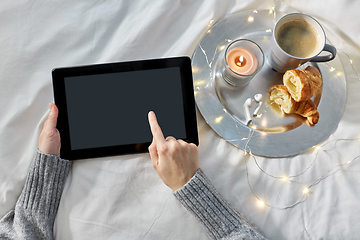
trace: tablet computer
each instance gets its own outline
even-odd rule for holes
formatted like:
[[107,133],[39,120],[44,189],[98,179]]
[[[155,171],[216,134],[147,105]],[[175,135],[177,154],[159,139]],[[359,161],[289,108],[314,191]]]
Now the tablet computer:
[[146,152],[152,141],[152,135],[148,121],[148,111],[154,111],[165,137],[172,136],[198,145],[198,138],[193,84],[191,66],[191,60],[187,57],[156,59],[102,64],[61,68],[57,68],[52,70],[54,99],[59,111],[57,127],[61,135],[61,158],[71,160],[111,156],[125,154]]

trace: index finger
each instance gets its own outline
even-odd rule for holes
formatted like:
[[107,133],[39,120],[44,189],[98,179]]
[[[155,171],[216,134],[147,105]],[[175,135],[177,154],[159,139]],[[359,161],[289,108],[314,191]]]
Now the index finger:
[[165,142],[165,139],[161,129],[157,121],[155,113],[152,111],[150,111],[148,115],[148,119],[149,121],[150,127],[155,143],[160,143]]

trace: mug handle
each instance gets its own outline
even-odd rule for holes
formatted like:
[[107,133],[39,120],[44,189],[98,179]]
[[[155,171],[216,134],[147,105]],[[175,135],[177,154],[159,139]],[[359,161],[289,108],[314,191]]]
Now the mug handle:
[[325,44],[323,51],[331,52],[330,53],[330,54],[326,56],[320,56],[314,57],[314,58],[309,61],[311,62],[326,62],[334,59],[336,55],[337,50],[336,49],[336,48],[331,45],[327,44]]

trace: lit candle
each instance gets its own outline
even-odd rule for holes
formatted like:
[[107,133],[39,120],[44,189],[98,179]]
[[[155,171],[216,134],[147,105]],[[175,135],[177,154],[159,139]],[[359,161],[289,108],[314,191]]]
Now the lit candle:
[[244,39],[240,39],[231,42],[227,47],[224,54],[222,58],[223,67],[221,71],[221,75],[224,81],[230,85],[236,87],[243,87],[247,85],[251,80],[261,69],[264,63],[265,58],[262,50],[259,45],[254,42],[250,40]]
[[250,75],[254,73],[258,68],[258,60],[256,55],[254,52],[247,48],[235,48],[230,51],[227,55],[226,60],[230,68],[235,72],[242,75]]

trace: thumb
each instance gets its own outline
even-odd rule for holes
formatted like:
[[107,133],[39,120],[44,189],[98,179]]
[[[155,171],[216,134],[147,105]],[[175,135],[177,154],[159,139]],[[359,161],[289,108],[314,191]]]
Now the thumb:
[[150,157],[152,161],[153,166],[155,169],[158,163],[158,159],[159,157],[157,152],[157,148],[155,143],[154,141],[154,139],[148,149],[150,154]]
[[38,145],[39,150],[44,153],[49,154],[56,155],[60,155],[60,149],[61,145],[60,134],[58,130],[56,129],[58,113],[58,110],[55,104],[51,103],[49,104],[50,112],[44,124],[42,132],[40,134]]
[[56,128],[58,115],[58,109],[55,104],[51,103],[49,103],[49,106],[50,112],[46,121],[45,121],[43,129],[46,131],[50,132]]

